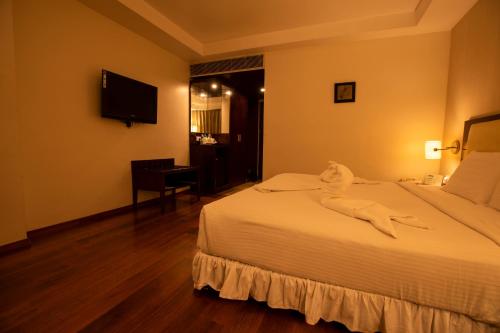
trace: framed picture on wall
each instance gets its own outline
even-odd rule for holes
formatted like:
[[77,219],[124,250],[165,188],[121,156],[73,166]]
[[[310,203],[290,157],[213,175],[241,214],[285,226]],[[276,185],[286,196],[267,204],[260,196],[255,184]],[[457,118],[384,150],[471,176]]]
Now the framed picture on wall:
[[355,102],[356,82],[343,82],[341,83],[335,83],[334,86],[334,103],[344,103]]

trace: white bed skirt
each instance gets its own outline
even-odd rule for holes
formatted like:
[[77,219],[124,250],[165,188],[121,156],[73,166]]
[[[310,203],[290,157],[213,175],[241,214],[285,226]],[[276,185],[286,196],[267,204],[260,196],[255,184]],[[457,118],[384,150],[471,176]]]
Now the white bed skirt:
[[251,297],[258,301],[266,301],[271,308],[292,309],[297,310],[304,314],[307,323],[314,325],[320,320],[341,322],[352,331],[398,333],[402,332],[411,333],[423,332],[450,333],[458,332],[465,333],[500,332],[500,328],[476,321],[465,315],[415,304],[406,301],[332,285],[278,273],[224,258],[208,255],[199,251],[196,255],[193,262],[193,270],[194,288],[199,289],[208,286],[220,292],[219,297],[236,300],[246,300]]

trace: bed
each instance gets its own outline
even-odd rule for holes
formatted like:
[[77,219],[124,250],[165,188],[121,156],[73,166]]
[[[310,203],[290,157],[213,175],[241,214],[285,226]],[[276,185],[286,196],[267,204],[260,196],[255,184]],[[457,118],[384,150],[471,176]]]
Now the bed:
[[[430,226],[429,231],[397,224],[398,239],[394,239],[376,230],[367,223],[326,209],[318,204],[322,191],[314,190],[261,193],[250,188],[205,206],[201,213],[198,240],[199,250],[193,261],[194,286],[198,289],[208,286],[219,291],[222,298],[245,300],[251,297],[274,308],[294,309],[304,313],[307,322],[314,325],[319,319],[341,322],[353,331],[372,332],[500,332],[500,249],[496,235],[500,228],[500,212],[492,208],[477,205],[468,200],[433,187],[424,187],[413,184],[383,182],[379,184],[357,184],[350,187],[347,194],[353,197],[374,200],[384,205],[416,216]],[[495,115],[466,122],[463,145],[469,150],[480,150],[486,141],[489,151],[500,151],[499,146],[490,144],[498,139],[500,116]],[[320,181],[318,175],[286,174],[277,176],[297,180],[304,184],[316,184]],[[486,227],[480,222],[491,221]],[[498,126],[493,132],[489,126]]]

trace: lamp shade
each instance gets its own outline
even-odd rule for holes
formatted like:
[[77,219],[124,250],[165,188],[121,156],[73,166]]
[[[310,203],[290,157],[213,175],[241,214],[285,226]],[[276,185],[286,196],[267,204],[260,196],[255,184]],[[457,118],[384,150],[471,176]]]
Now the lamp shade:
[[429,141],[425,141],[425,158],[430,160],[434,160],[441,159],[441,151],[439,150],[434,150],[437,149],[441,149],[441,141],[437,140],[433,140]]

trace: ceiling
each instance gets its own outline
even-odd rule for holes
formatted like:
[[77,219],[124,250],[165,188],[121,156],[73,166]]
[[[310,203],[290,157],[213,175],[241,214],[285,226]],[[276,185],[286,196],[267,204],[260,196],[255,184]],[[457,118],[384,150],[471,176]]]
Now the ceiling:
[[200,41],[204,43],[220,41],[227,39],[318,24],[323,23],[411,12],[417,7],[419,0],[351,0],[347,1],[329,0],[261,0],[245,1],[223,0],[201,1],[155,0],[145,0],[149,4]]
[[454,26],[478,0],[281,0],[213,0],[209,1],[193,0],[78,0],[86,5],[168,50],[192,62],[236,55],[255,53],[278,47],[342,39],[376,38],[451,30]]

